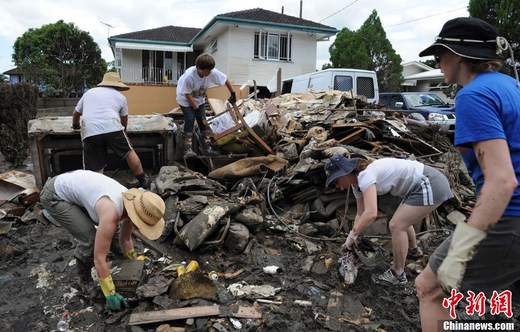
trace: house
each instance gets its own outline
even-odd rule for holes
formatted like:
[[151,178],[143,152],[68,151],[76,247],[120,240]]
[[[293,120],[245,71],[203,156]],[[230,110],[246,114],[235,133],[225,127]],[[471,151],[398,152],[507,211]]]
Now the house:
[[215,59],[217,68],[226,74],[234,84],[242,84],[249,80],[254,80],[258,86],[266,86],[280,67],[283,78],[300,75],[316,70],[317,42],[327,40],[339,31],[335,28],[307,20],[259,8],[216,15],[203,29],[174,26],[169,26],[117,35],[108,38],[115,60],[115,66],[124,82],[133,83],[175,83],[188,67],[193,66],[197,56],[202,53],[210,53]]
[[16,84],[21,82],[24,80],[24,76],[22,72],[17,68],[14,68],[7,71],[3,72],[4,75],[8,75],[10,84]]
[[420,62],[416,61],[403,63],[403,75],[404,81],[401,85],[404,92],[413,92],[417,91],[424,92],[432,92],[438,95],[442,98],[450,101],[442,91],[442,90],[450,87],[444,82],[444,76],[440,69],[435,69]]

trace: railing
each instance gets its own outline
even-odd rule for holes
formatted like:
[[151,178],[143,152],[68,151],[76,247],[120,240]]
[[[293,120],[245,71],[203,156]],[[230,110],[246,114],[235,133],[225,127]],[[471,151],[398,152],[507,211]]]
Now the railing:
[[150,67],[123,67],[119,69],[121,78],[123,82],[132,83],[176,83],[178,79],[182,74],[179,69],[175,72],[170,69],[165,70],[164,68]]

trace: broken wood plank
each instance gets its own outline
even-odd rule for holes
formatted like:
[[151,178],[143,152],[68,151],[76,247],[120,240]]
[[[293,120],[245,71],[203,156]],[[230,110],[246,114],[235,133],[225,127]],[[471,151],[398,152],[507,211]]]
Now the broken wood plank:
[[219,306],[199,306],[197,307],[191,307],[171,309],[155,311],[151,311],[135,313],[131,313],[129,321],[129,325],[135,325],[173,320],[192,318],[208,316],[217,316],[220,314],[220,310]]
[[213,305],[211,306],[203,306],[180,308],[154,311],[150,311],[135,313],[131,313],[128,325],[136,325],[154,323],[166,321],[210,316],[219,316],[223,317],[230,316],[238,318],[244,318],[257,319],[262,318],[262,313],[251,307],[239,306],[236,312],[228,310],[224,307]]
[[226,112],[227,108],[226,109],[225,101],[220,99],[214,98],[208,98],[208,103],[210,107],[216,115],[222,114],[222,113]]
[[351,134],[343,138],[338,141],[341,144],[348,144],[350,143],[352,139],[357,138],[357,139],[361,138],[361,135],[366,131],[362,128],[357,130]]

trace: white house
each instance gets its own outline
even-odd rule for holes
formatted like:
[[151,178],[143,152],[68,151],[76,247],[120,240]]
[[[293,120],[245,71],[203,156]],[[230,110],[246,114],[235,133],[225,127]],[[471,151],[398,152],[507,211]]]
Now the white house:
[[3,72],[4,75],[8,75],[9,77],[9,83],[12,84],[16,84],[21,82],[24,80],[24,76],[21,71],[17,68],[14,68],[7,71]]
[[203,29],[173,26],[168,26],[118,35],[109,37],[108,40],[114,54],[115,65],[125,83],[160,83],[164,82],[175,83],[185,70],[194,64],[195,58],[202,53],[210,53],[215,59],[217,68],[228,75],[231,81],[236,84],[241,84],[249,80],[255,80],[258,86],[266,86],[280,67],[282,74],[282,79],[316,71],[317,42],[327,40],[338,32],[336,28],[296,17],[257,8],[216,15]]
[[418,91],[425,92],[431,92],[435,93],[445,100],[452,101],[441,91],[449,87],[444,80],[444,76],[440,69],[435,69],[417,61],[403,63],[403,74],[404,82],[402,83],[403,91],[410,92]]

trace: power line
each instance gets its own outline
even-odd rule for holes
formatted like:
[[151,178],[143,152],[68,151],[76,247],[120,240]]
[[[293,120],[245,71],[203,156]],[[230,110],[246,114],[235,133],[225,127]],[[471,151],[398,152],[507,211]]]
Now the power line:
[[320,23],[333,16],[344,10],[352,5],[358,1],[359,0],[356,0],[354,1],[341,9],[333,13],[320,21],[318,22]]
[[464,9],[467,7],[462,7],[458,8],[442,12],[430,15],[415,19],[399,23],[387,26],[383,27],[385,28],[388,28],[405,24],[409,23],[414,22],[428,18],[444,14],[462,9]]
[[[387,28],[405,24],[414,22],[428,18],[436,16],[455,11],[467,8],[465,7],[461,7],[454,9],[434,14],[426,16],[411,20],[391,25],[383,27]],[[339,10],[333,13],[320,21],[318,22],[320,23],[333,16],[344,10],[357,2],[359,0],[356,0]]]

